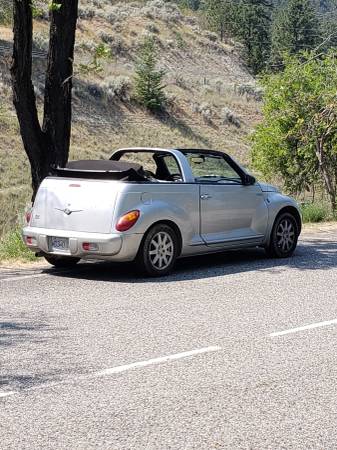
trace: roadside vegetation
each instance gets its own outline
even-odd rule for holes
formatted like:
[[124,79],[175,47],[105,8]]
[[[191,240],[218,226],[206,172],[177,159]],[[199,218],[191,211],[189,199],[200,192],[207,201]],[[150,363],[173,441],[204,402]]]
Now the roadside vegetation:
[[34,253],[27,249],[27,248],[23,242],[21,235],[21,229],[18,227],[12,231],[7,233],[2,237],[0,239],[0,264],[5,261],[12,260],[32,261],[36,260]]
[[330,202],[331,211],[336,212],[337,178],[337,101],[336,96],[337,74],[337,63],[335,50],[325,55],[319,55],[315,52],[301,53],[297,56],[287,57],[284,62],[285,66],[283,71],[273,75],[268,75],[261,79],[265,91],[263,111],[264,115],[262,121],[257,127],[253,137],[252,161],[255,168],[261,172],[269,180],[276,175],[280,176],[287,190],[291,192],[303,192],[318,185],[322,186]]
[[315,223],[332,221],[337,218],[332,214],[331,209],[327,203],[315,203],[307,202],[301,204],[301,209],[302,213],[303,223]]

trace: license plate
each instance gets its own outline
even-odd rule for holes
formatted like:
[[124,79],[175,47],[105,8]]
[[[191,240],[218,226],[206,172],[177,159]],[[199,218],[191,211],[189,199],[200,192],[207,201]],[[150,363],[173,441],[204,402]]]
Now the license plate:
[[67,251],[69,248],[69,242],[68,238],[52,237],[51,238],[51,246],[52,250],[59,251]]

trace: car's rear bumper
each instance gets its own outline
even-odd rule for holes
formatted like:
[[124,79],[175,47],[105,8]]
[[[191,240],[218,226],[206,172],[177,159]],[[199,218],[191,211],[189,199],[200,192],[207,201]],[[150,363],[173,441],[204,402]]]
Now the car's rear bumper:
[[[22,233],[25,244],[33,252],[41,252],[47,254],[69,256],[85,259],[100,259],[116,261],[131,261],[136,257],[143,235],[141,234],[109,234],[93,233],[63,230],[49,229],[30,227],[28,226],[24,228]],[[69,246],[67,250],[58,250],[56,251],[51,248],[51,237],[65,238],[69,239]],[[94,251],[84,250],[82,245],[85,243],[96,244],[98,248]],[[31,237],[31,243],[27,243],[27,237]]]

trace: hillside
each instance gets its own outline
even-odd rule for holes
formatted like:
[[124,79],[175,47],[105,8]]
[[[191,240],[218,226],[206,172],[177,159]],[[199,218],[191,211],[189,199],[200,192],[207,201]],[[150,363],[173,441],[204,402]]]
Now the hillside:
[[[115,5],[109,0],[81,2],[76,46],[74,89],[73,131],[71,147],[71,158],[107,158],[117,147],[132,146],[207,147],[225,150],[247,163],[247,135],[259,118],[259,93],[254,87],[254,81],[240,60],[240,47],[231,41],[220,43],[215,34],[202,30],[196,17],[184,14],[173,4],[155,0],[144,3],[122,3]],[[6,211],[6,217],[0,216],[0,233],[14,224],[30,197],[30,180],[29,165],[21,144],[17,123],[11,101],[8,67],[10,58],[11,28],[1,26],[0,32],[0,206],[2,211]],[[159,55],[158,67],[165,69],[165,91],[169,100],[167,112],[159,117],[149,114],[134,101],[132,89],[134,66],[140,44],[146,35],[153,35],[157,44]],[[44,72],[48,39],[48,23],[42,11],[34,24],[34,83],[40,107],[42,104]],[[98,60],[99,70],[88,70],[98,46],[102,44],[111,51],[111,56]]]

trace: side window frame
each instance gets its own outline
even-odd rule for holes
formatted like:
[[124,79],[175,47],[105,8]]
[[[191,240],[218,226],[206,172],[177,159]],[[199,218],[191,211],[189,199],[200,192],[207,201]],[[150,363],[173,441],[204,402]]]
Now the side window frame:
[[[231,158],[226,158],[225,154],[221,155],[215,154],[212,156],[217,159],[221,159],[234,171],[238,178],[238,182],[231,182],[229,179],[228,181],[224,180],[221,181],[217,180],[212,180],[210,175],[210,179],[206,179],[207,175],[204,181],[203,181],[197,178],[203,178],[201,177],[194,177],[195,181],[195,183],[204,185],[206,184],[223,186],[224,185],[237,186],[241,186],[243,185],[243,181],[241,172],[240,168],[236,166],[232,160],[229,159]],[[210,155],[205,154],[204,156],[201,152],[200,156],[210,157]],[[192,168],[191,163],[189,163],[192,171],[193,172]],[[194,155],[190,153],[191,158]]]

